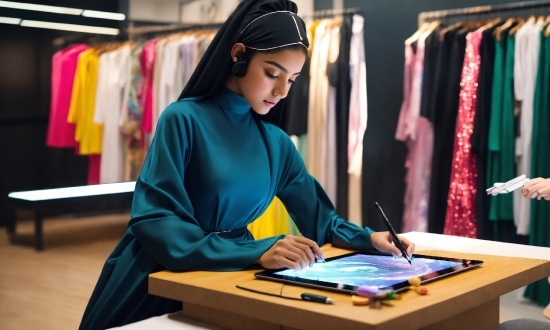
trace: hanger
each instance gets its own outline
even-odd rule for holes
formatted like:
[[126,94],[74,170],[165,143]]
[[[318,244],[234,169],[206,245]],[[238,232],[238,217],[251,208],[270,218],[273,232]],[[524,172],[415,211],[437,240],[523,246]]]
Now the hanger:
[[440,38],[440,41],[443,41],[446,33],[455,29],[461,26],[462,26],[463,22],[457,22],[453,24],[442,29],[439,34]]
[[428,22],[424,22],[416,32],[410,37],[405,40],[405,45],[410,45],[417,40],[420,36],[430,25],[430,23]]
[[513,35],[526,23],[525,19],[520,17],[518,20],[518,24],[510,30],[509,34],[512,35]]
[[486,29],[491,28],[498,24],[502,22],[502,18],[498,17],[496,18],[491,20],[487,23],[485,27]]
[[485,24],[483,23],[485,22],[473,21],[469,21],[465,23],[464,22],[463,28],[457,33],[464,33],[470,29],[471,28],[478,28]]
[[510,27],[516,20],[515,18],[511,17],[512,18],[508,18],[506,22],[502,25],[499,27],[497,27],[493,33],[493,35],[500,43],[501,39],[501,35],[502,31]]

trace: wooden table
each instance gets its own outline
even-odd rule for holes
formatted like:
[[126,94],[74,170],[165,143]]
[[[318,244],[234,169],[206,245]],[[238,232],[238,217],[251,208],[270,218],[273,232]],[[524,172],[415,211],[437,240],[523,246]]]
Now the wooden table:
[[[415,329],[496,329],[499,323],[499,297],[537,280],[550,275],[550,260],[534,259],[432,250],[421,252],[426,255],[484,260],[483,266],[427,284],[429,295],[421,296],[412,291],[401,294],[402,299],[389,302],[392,306],[383,307],[380,311],[363,306],[352,306],[350,295],[286,285],[283,289],[283,294],[298,297],[304,291],[326,295],[335,300],[335,305],[328,305],[284,299],[250,292],[235,288],[236,284],[278,294],[283,284],[255,279],[253,275],[259,268],[233,272],[212,272],[198,271],[179,273],[164,271],[149,276],[149,293],[156,295],[182,301],[184,315],[233,329]],[[328,257],[350,252],[324,245],[323,252]]]

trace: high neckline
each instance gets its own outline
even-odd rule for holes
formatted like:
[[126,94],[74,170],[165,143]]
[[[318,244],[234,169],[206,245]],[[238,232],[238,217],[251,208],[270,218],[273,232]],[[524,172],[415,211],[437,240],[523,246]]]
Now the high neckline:
[[234,92],[224,85],[222,85],[211,97],[213,101],[217,104],[224,110],[235,114],[242,115],[248,113],[251,109],[250,105],[244,97]]

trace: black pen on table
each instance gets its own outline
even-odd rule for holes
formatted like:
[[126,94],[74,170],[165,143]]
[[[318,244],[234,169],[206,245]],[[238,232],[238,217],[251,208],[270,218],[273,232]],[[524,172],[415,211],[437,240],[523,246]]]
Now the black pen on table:
[[412,264],[411,260],[407,253],[405,248],[404,247],[401,243],[396,233],[381,207],[376,201],[375,203],[378,209],[381,214],[385,224],[393,238],[394,243],[397,248],[401,251],[403,257],[408,261],[411,266]]
[[321,303],[327,304],[331,304],[334,302],[331,298],[324,296],[314,294],[306,292],[305,292],[301,294],[301,299],[303,300]]

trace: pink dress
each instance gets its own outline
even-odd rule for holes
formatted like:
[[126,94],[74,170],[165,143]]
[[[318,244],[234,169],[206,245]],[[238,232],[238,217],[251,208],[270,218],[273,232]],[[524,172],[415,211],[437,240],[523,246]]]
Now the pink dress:
[[462,72],[460,97],[453,152],[453,159],[451,171],[451,184],[447,201],[448,206],[445,219],[444,234],[473,238],[477,237],[476,218],[476,201],[477,187],[476,183],[477,173],[477,159],[471,148],[470,138],[473,131],[476,108],[477,87],[480,61],[479,47],[482,35],[482,30],[478,30],[467,35],[466,50]]
[[142,82],[141,103],[143,107],[142,128],[142,147],[145,147],[145,142],[146,140],[144,135],[152,132],[153,112],[153,82],[155,62],[155,49],[157,40],[152,40],[145,45],[142,52],[142,57],[141,61],[142,65]]
[[396,139],[406,141],[409,152],[405,165],[407,169],[402,232],[416,231],[427,232],[427,217],[433,143],[433,128],[428,119],[420,116],[425,41],[431,32],[426,30],[417,41],[417,51],[414,55],[411,45],[406,45],[405,52],[404,95],[396,133]]
[[67,121],[70,105],[74,79],[79,54],[89,47],[83,44],[77,44],[66,48],[55,53],[52,59],[51,94],[50,111],[46,145],[50,147],[66,148],[77,147],[78,143],[75,140],[75,125]]

